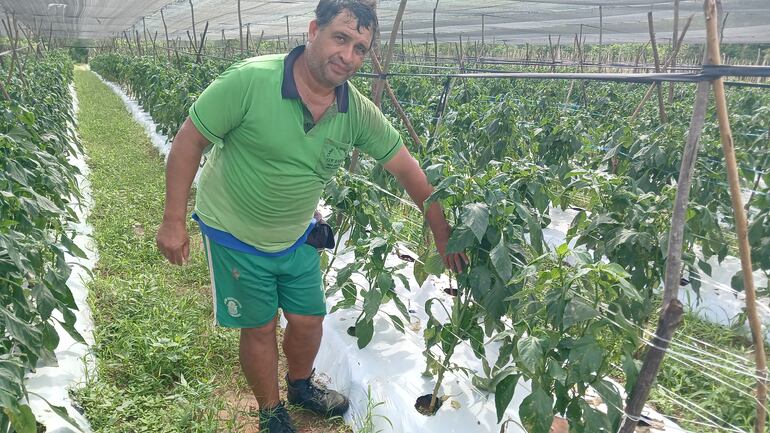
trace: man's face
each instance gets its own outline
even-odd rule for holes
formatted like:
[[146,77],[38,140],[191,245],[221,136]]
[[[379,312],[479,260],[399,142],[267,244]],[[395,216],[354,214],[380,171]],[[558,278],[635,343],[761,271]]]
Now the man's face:
[[370,48],[372,37],[371,30],[363,27],[357,30],[357,19],[347,10],[342,10],[332,21],[322,28],[318,27],[316,20],[311,21],[309,31],[309,41],[305,52],[307,56],[307,63],[311,73],[322,85],[331,88],[338,86],[351,77],[361,66]]

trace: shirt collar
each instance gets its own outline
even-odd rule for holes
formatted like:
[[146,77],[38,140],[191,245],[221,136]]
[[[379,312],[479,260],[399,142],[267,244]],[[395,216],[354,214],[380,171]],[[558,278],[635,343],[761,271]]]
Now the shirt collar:
[[[282,86],[282,95],[283,99],[300,99],[300,97],[293,74],[293,67],[296,61],[305,50],[305,45],[300,45],[291,50],[284,59],[284,72]],[[338,112],[344,113],[348,112],[349,94],[348,82],[346,81],[335,88],[335,97]]]

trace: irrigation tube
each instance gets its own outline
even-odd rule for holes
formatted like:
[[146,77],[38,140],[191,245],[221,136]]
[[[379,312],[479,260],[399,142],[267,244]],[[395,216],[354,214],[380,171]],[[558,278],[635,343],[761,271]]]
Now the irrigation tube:
[[[581,80],[635,83],[644,83],[648,84],[668,82],[695,83],[714,80],[726,76],[755,77],[770,77],[770,67],[762,66],[722,66],[704,65],[702,71],[696,74],[690,73],[651,73],[639,74],[617,73],[559,73],[505,72],[488,72],[460,73],[445,74],[433,73],[384,73],[380,74],[364,73],[356,74],[362,77],[383,79],[400,76],[415,77],[450,78],[481,78],[558,79]],[[755,83],[739,83],[737,85],[766,87]]]

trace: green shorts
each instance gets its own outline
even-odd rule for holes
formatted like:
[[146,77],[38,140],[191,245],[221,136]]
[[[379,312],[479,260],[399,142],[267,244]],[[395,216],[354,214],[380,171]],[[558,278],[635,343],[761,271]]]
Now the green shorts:
[[322,316],[326,314],[325,296],[322,287],[319,254],[314,247],[304,244],[288,254],[278,257],[264,257],[245,253],[224,247],[211,240],[203,234],[204,247],[210,272],[216,324],[230,328],[256,328],[268,324],[276,315],[279,307],[285,312],[299,315]]

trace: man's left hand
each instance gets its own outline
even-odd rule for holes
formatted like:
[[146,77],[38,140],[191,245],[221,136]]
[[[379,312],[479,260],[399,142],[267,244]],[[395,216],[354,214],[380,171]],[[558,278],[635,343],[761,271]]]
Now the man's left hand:
[[442,258],[444,265],[450,270],[458,273],[463,271],[465,267],[469,264],[469,260],[467,256],[464,252],[454,253],[447,253],[447,246],[451,229],[447,225],[444,230],[440,230],[440,233],[434,233],[435,243],[438,251]]

